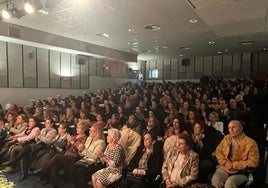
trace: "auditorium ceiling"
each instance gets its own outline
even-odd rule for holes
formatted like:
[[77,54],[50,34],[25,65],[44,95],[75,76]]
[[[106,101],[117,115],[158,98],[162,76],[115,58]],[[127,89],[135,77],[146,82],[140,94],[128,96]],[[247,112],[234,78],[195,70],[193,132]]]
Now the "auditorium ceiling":
[[[206,56],[222,54],[233,54],[243,52],[261,51],[268,49],[268,25],[267,18],[268,0],[40,0],[43,6],[43,10],[36,13],[3,21],[10,23],[58,35],[92,44],[114,49],[132,54],[137,54],[139,60],[159,59],[184,58],[196,56]],[[16,0],[16,6],[21,7],[24,0]]]

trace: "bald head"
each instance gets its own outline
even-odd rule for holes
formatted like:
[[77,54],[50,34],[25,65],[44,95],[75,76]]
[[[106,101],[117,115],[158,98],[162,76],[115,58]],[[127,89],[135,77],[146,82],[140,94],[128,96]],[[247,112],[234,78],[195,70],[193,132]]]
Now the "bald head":
[[232,120],[228,125],[228,129],[230,134],[233,138],[235,138],[241,135],[243,131],[243,127],[240,121],[236,120]]

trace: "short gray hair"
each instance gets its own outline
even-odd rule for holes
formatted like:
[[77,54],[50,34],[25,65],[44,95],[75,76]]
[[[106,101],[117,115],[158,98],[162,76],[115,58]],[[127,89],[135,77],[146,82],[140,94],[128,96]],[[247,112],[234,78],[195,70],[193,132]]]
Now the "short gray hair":
[[114,142],[118,142],[121,137],[121,134],[119,130],[114,128],[108,130],[108,135],[112,137],[114,137],[112,138],[116,141]]

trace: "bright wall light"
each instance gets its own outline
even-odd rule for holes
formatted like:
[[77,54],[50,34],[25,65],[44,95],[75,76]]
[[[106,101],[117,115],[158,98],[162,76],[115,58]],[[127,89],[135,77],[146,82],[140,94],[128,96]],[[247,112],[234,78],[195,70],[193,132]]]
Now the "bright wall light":
[[2,13],[2,18],[5,19],[10,19],[11,17],[10,11],[9,13],[7,10],[2,10],[1,15]]
[[24,8],[26,12],[31,14],[35,11],[34,10],[33,6],[29,3],[25,3]]
[[42,4],[41,4],[40,0],[31,0],[27,1],[24,5],[24,9],[27,13],[31,14],[37,11],[42,8]]

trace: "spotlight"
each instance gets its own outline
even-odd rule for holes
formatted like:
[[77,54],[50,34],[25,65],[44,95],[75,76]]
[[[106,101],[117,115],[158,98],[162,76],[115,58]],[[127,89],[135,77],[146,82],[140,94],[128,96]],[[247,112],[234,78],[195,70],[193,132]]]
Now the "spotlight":
[[42,4],[41,4],[40,0],[30,0],[26,1],[26,2],[24,6],[24,9],[26,12],[31,14],[38,10],[42,8]]
[[3,9],[1,13],[3,19],[10,19],[11,17],[11,12],[7,10],[5,10]]

